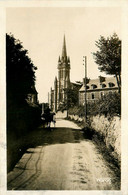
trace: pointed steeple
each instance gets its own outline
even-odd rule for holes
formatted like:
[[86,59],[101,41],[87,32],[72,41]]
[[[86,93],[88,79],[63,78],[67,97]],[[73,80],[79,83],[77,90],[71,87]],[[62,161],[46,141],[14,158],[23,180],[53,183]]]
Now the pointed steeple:
[[57,77],[55,77],[55,82],[57,82]]
[[67,56],[66,46],[65,35],[64,36],[63,43],[62,54],[62,58],[66,60]]
[[70,64],[70,57],[68,55],[68,61]]
[[58,62],[62,61],[60,59],[60,55],[58,61]]

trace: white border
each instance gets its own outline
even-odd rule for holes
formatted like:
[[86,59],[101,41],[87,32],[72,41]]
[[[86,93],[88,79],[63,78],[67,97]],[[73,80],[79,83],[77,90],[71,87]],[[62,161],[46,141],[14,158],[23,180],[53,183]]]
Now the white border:
[[[58,1],[52,0],[43,1],[45,0],[35,1],[28,0],[20,1],[21,0],[13,1],[0,1],[0,98],[0,137],[0,194],[8,194],[13,195],[18,193],[19,194],[45,194],[49,195],[54,194],[59,194],[78,195],[76,194],[85,195],[90,195],[94,194],[98,195],[102,194],[109,195],[116,195],[120,194],[124,195],[128,195],[128,138],[128,127],[127,123],[128,119],[128,66],[128,0],[88,0],[78,1],[80,0],[74,1],[70,0],[68,1],[62,0]],[[123,43],[122,48],[122,125],[122,140],[121,138],[122,144],[122,160],[121,187],[121,191],[7,191],[6,186],[6,87],[5,89],[6,83],[6,79],[5,56],[5,43],[6,21],[6,7],[122,7],[122,36]]]

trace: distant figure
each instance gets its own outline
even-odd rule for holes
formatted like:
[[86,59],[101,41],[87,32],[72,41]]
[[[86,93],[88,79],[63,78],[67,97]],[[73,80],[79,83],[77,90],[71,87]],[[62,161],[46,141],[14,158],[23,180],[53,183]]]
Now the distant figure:
[[52,114],[51,112],[51,120],[53,123],[55,128],[55,126],[56,120],[54,111]]
[[49,128],[51,127],[51,122],[55,123],[54,124],[54,128],[55,126],[56,121],[55,118],[55,114],[56,113],[52,112],[51,111],[48,107],[45,111],[44,109],[44,114],[41,115],[42,123],[43,121],[43,126],[44,128],[46,123],[48,129]]
[[45,123],[46,123],[45,119],[44,114],[41,114],[41,121],[42,119],[43,128],[45,128]]
[[52,111],[48,108],[47,108],[44,113],[44,117],[47,125],[47,128],[50,128],[51,120],[51,116],[50,111]]

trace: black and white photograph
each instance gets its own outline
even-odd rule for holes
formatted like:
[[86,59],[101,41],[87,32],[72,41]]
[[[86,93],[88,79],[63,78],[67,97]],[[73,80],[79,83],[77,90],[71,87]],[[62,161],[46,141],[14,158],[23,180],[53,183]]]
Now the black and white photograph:
[[6,186],[7,192],[41,191],[67,192],[67,194],[73,191],[93,193],[95,191],[99,192],[117,194],[114,192],[121,192],[122,180],[122,154],[122,128],[122,45],[123,41],[122,18],[122,6],[69,6],[64,6],[7,6],[5,13],[6,18],[5,27],[5,56],[6,78]]
[[6,37],[6,55],[7,77],[7,158],[8,180],[7,184],[8,190],[120,190],[120,173],[121,153],[120,144],[121,100],[120,96],[121,92],[121,12],[120,8],[7,8],[6,17],[7,22],[6,27],[7,32]]

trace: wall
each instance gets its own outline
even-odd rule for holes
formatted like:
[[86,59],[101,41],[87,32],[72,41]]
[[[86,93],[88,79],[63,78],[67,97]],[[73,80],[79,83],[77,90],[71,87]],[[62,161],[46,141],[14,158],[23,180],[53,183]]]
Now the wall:
[[[105,143],[107,148],[111,148],[113,151],[112,153],[114,157],[118,159],[119,163],[121,159],[121,121],[120,117],[116,116],[115,116],[112,118],[108,118],[102,115],[103,116],[96,115],[98,116],[94,116],[89,119],[90,123],[90,128],[94,130],[94,132],[98,133],[99,135],[103,137]],[[80,122],[84,121],[84,118],[81,118],[77,115],[69,115],[70,118],[74,120],[80,121]]]
[[103,116],[96,115],[98,116],[93,116],[91,119],[91,128],[95,130],[97,132],[102,136],[104,137],[104,141],[106,144],[107,148],[112,148],[113,150],[113,155],[117,157],[120,162],[121,156],[121,121],[120,117],[116,116],[110,119],[107,118],[102,115]]

